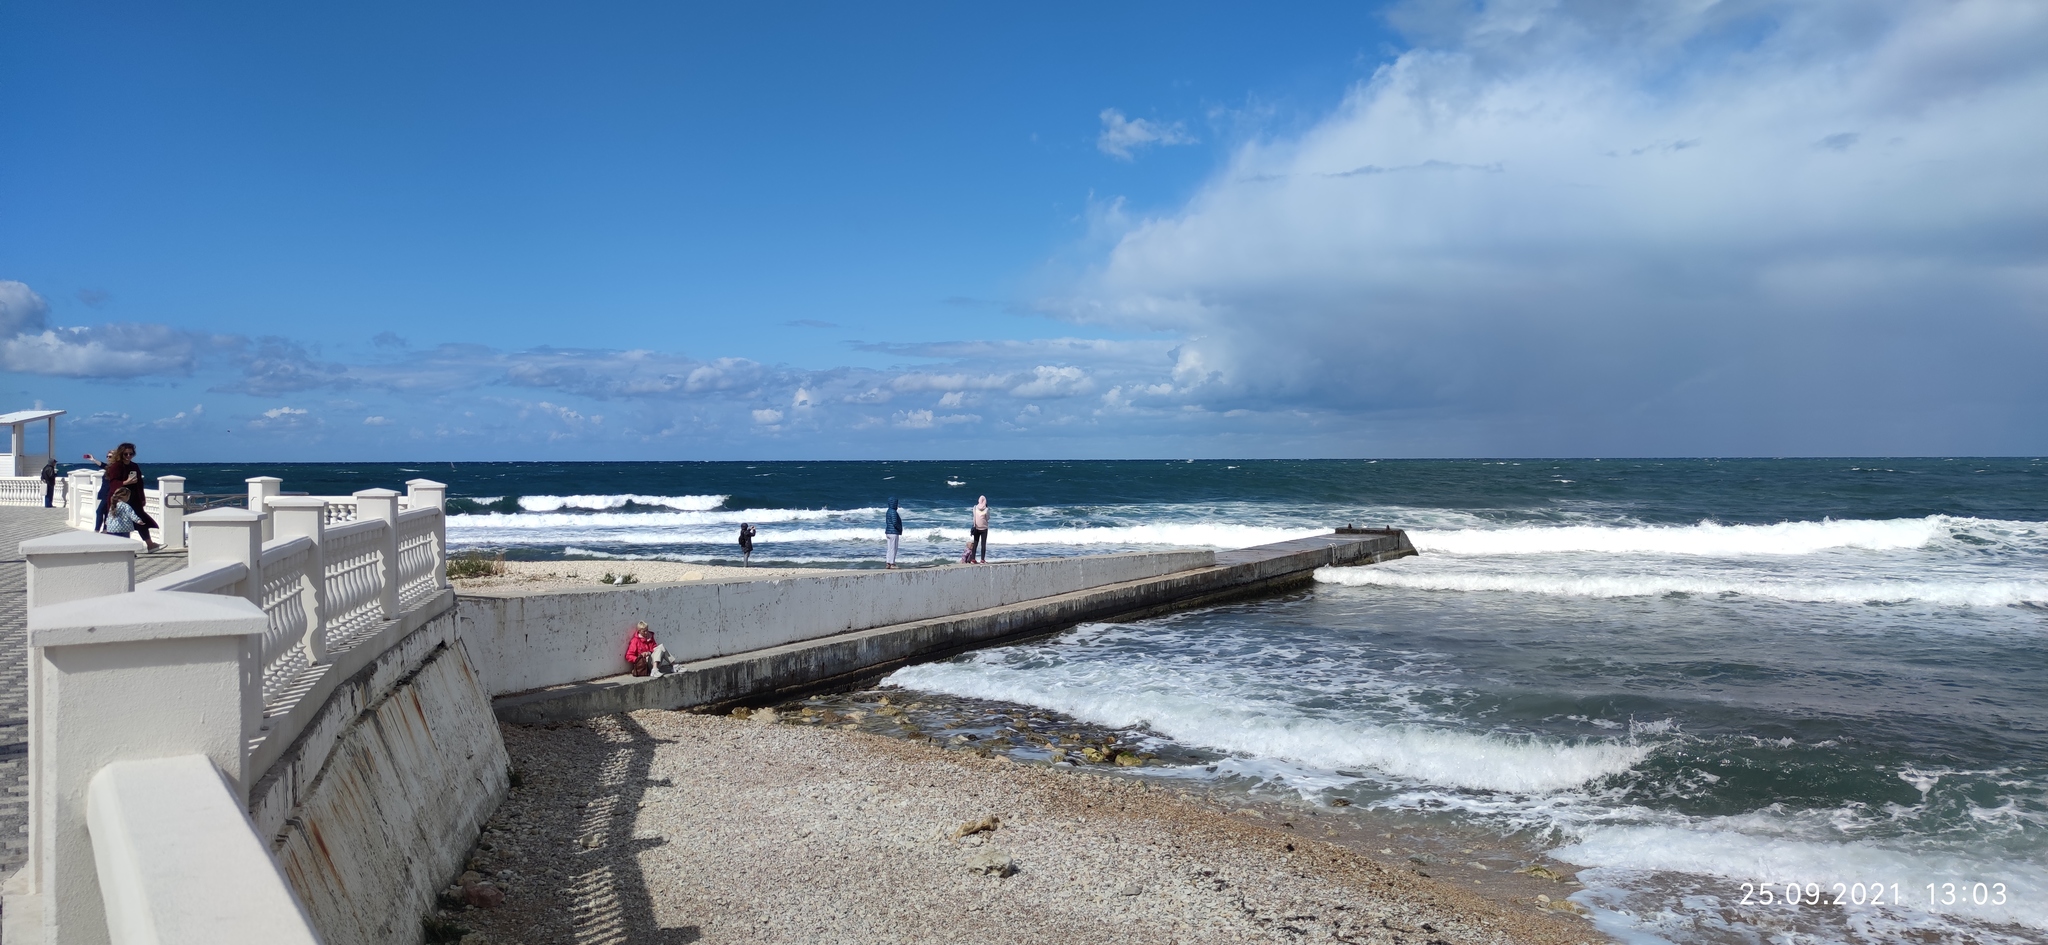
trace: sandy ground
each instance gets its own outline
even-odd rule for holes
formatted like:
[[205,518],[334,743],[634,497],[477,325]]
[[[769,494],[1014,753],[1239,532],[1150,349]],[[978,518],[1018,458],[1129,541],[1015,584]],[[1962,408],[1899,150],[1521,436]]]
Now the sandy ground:
[[804,568],[745,568],[666,561],[565,560],[561,561],[509,561],[504,563],[506,573],[500,576],[456,579],[451,582],[458,591],[488,588],[518,588],[524,590],[548,590],[596,585],[604,574],[622,575],[631,574],[642,584],[743,578],[764,579],[830,573],[832,569]]
[[[1361,942],[1446,943],[1557,943],[1601,940],[1584,919],[1525,904],[1496,904],[1450,884],[1379,864],[1319,839],[1313,811],[1292,821],[1236,815],[1207,801],[1134,780],[1054,769],[816,725],[647,711],[557,726],[504,729],[519,782],[480,838],[466,878],[502,887],[506,899],[493,909],[454,907],[443,916],[472,930],[467,943],[974,943]],[[962,826],[997,819],[992,829],[959,836]]]

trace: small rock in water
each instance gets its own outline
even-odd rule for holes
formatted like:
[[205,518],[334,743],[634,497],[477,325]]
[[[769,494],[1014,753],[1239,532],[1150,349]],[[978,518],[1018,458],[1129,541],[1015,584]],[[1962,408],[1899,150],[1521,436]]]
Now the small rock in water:
[[998,877],[1008,877],[1016,872],[1015,864],[1009,856],[996,849],[990,848],[977,853],[970,857],[967,862],[967,868],[974,873]]
[[750,708],[743,706],[732,708],[730,713],[732,717],[743,720],[747,719],[751,716],[752,712]]
[[1515,872],[1528,875],[1532,877],[1550,880],[1554,882],[1562,878],[1560,874],[1541,865],[1532,865],[1515,870]]

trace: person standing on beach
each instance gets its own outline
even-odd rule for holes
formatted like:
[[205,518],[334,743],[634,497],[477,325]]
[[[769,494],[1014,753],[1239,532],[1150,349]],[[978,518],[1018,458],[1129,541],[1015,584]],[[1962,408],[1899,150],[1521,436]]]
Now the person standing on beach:
[[743,555],[743,567],[749,566],[756,530],[750,523],[742,523],[738,537],[738,543]]
[[898,499],[892,496],[888,501],[888,506],[885,516],[886,569],[896,569],[900,540],[903,533],[904,524],[899,510]]
[[52,455],[41,470],[41,478],[45,486],[45,507],[49,508],[54,506],[54,489],[59,473],[57,460]]
[[980,496],[977,504],[972,510],[971,540],[977,563],[987,563],[987,545],[989,525],[989,509],[986,495]]

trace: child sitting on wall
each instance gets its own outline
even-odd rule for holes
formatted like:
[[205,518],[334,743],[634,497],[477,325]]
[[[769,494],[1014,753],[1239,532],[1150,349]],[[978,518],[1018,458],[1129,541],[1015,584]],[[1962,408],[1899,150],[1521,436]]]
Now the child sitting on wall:
[[108,534],[130,537],[139,529],[148,550],[155,551],[159,546],[149,540],[148,530],[132,505],[132,493],[129,487],[121,487],[115,491],[112,497],[112,505],[102,528]]
[[625,658],[631,675],[641,677],[666,675],[674,671],[671,659],[665,647],[656,641],[647,623],[643,621],[636,624],[625,651]]

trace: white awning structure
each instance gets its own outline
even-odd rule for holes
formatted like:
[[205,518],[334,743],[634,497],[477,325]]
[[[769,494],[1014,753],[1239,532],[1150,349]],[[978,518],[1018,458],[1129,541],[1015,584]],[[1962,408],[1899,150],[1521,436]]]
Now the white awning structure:
[[[9,427],[8,452],[0,455],[0,475],[15,477],[38,476],[44,464],[56,454],[56,429],[55,418],[67,412],[63,410],[32,409],[0,414],[0,426]],[[49,421],[45,452],[38,454],[28,453],[25,426],[39,421]]]

